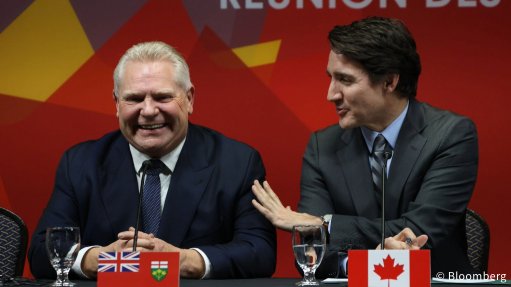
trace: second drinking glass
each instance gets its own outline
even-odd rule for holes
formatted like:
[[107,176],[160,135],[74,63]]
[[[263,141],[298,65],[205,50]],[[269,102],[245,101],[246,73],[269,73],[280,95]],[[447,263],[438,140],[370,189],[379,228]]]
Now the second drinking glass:
[[315,278],[315,272],[322,260],[326,249],[326,235],[324,227],[321,225],[301,225],[297,226],[294,226],[292,232],[292,242],[295,258],[298,264],[302,269],[304,273],[304,277],[302,281],[295,283],[299,286],[310,286],[319,285],[319,282]]

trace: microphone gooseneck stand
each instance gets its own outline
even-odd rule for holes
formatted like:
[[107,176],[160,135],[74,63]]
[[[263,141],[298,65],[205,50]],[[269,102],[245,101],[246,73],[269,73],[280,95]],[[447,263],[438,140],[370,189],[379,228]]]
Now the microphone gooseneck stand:
[[387,162],[392,156],[392,151],[384,151],[383,154],[382,178],[382,185],[381,206],[381,231],[382,229],[381,236],[381,250],[385,250],[385,190],[387,174]]
[[138,238],[138,233],[140,225],[140,221],[142,205],[142,201],[144,189],[144,183],[147,169],[151,166],[151,160],[147,160],[143,162],[142,167],[142,173],[140,186],[139,199],[138,204],[136,221],[134,237],[133,238],[133,247],[132,252],[136,251],[136,249]]

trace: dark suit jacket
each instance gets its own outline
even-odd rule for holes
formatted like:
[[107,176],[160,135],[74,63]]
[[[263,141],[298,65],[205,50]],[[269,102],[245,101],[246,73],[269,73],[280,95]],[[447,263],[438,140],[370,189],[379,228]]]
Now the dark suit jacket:
[[[478,147],[476,130],[472,121],[467,118],[411,100],[408,112],[401,128],[395,147],[386,187],[386,237],[395,235],[405,227],[409,227],[417,234],[426,234],[430,237],[425,248],[431,249],[432,276],[440,271],[472,272],[466,253],[465,220],[465,211],[471,196],[476,179],[478,162]],[[373,249],[379,244],[381,237],[380,207],[376,199],[371,176],[369,161],[369,152],[360,129],[342,129],[337,124],[312,135],[303,159],[301,190],[300,211],[316,215],[333,214],[329,251],[345,251],[349,249]]]
[[[257,151],[246,145],[228,138],[210,129],[190,124],[186,140],[171,178],[171,183],[162,214],[159,232],[157,237],[173,245],[184,248],[197,247],[207,255],[212,265],[211,278],[239,278],[272,276],[276,264],[276,237],[274,228],[251,204],[252,197],[251,186],[255,179],[263,180],[265,173],[263,163]],[[51,226],[80,226],[82,246],[99,245],[105,246],[115,241],[118,233],[135,225],[138,196],[137,179],[128,143],[118,130],[95,141],[82,143],[68,150],[63,156],[57,171],[54,191],[34,233],[28,255],[32,272],[35,277],[54,277],[55,273],[49,263],[45,249],[45,228]]]

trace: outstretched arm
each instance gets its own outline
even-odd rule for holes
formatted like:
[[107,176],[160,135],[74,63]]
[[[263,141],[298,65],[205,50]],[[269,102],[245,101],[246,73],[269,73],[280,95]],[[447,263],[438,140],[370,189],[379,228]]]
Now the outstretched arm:
[[257,200],[253,198],[252,203],[256,209],[260,212],[277,228],[287,231],[291,231],[293,226],[298,225],[322,225],[322,218],[305,213],[301,213],[291,210],[290,206],[284,207],[279,198],[272,189],[267,181],[264,181],[262,186],[257,179],[252,186],[252,190]]

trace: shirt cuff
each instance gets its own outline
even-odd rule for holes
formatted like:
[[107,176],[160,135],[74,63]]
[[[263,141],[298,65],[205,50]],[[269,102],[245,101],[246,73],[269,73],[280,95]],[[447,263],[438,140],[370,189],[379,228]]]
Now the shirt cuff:
[[83,258],[84,260],[84,255],[92,248],[99,247],[101,246],[88,246],[79,250],[78,253],[77,257],[71,269],[71,270],[81,278],[84,279],[89,279],[83,272],[81,268],[82,262]]
[[342,257],[341,264],[341,271],[344,276],[347,277],[348,275],[347,264],[348,258],[347,256],[343,258]]
[[211,263],[209,259],[205,253],[201,250],[197,248],[191,248],[191,249],[196,251],[200,254],[204,261],[205,265],[205,270],[204,275],[199,279],[207,279],[210,277],[211,267]]

